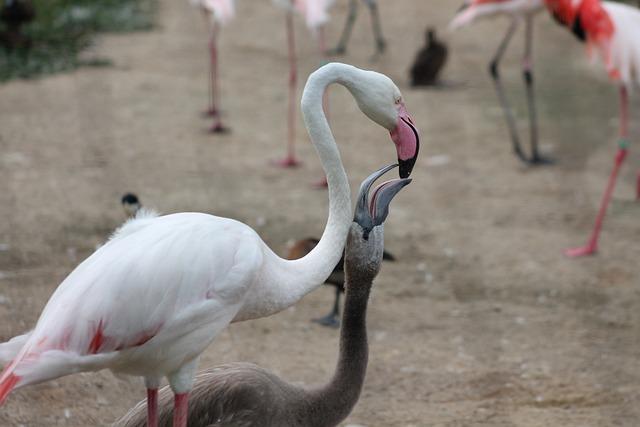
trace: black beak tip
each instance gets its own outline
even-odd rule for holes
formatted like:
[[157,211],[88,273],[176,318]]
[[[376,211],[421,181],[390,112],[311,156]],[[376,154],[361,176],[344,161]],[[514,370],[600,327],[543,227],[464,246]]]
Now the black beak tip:
[[399,177],[403,179],[408,178],[411,174],[416,161],[416,157],[406,160],[398,160],[399,166]]

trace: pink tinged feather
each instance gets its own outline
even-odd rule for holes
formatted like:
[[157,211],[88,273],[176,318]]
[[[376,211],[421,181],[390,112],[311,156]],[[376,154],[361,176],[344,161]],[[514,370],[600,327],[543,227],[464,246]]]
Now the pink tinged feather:
[[[20,380],[20,377],[10,372],[0,383],[0,405],[2,405],[8,396],[15,387]],[[5,373],[3,373],[2,377],[5,377]],[[6,368],[5,372],[9,369],[10,368]]]

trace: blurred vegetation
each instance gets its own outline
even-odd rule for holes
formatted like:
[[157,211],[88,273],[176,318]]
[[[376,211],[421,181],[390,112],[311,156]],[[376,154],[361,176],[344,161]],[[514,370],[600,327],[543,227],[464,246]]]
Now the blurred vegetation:
[[[101,32],[121,32],[151,29],[153,22],[154,10],[156,4],[155,0],[33,0],[36,15],[35,20],[24,25],[22,33],[31,39],[31,47],[9,50],[0,46],[0,82],[15,78],[26,78],[69,70],[85,65],[108,65],[109,61],[103,58],[85,58],[80,53],[91,45],[95,34]],[[0,23],[0,32],[5,30],[4,24]]]

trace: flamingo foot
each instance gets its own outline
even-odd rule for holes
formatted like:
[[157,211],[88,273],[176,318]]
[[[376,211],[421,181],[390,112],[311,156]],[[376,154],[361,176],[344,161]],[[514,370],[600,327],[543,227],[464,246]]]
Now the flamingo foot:
[[571,248],[564,251],[565,255],[570,258],[576,258],[586,256],[590,256],[594,255],[597,251],[597,246],[590,243],[583,247]]
[[216,134],[227,134],[231,132],[230,128],[224,126],[220,123],[217,123],[209,129],[209,133]]
[[340,322],[339,318],[335,315],[334,314],[330,314],[322,318],[312,319],[312,322],[319,324],[323,326],[328,327],[335,329],[338,329],[340,326]]
[[535,155],[526,162],[531,166],[540,166],[553,165],[556,161],[552,158],[539,155]]
[[319,189],[324,189],[328,188],[328,184],[326,176],[321,179],[313,182],[312,185],[314,188]]
[[302,165],[302,162],[292,155],[289,155],[282,159],[275,159],[271,160],[271,164],[274,166],[282,168],[294,168],[298,167]]

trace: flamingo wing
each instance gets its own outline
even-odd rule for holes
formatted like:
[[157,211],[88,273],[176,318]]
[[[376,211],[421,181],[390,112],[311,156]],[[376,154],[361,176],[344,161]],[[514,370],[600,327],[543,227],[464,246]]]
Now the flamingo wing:
[[110,368],[133,374],[166,374],[200,353],[232,319],[242,305],[244,297],[252,285],[262,262],[261,241],[252,229],[236,221],[200,214],[185,213],[159,217],[137,230],[117,235],[77,267],[56,290],[44,309],[35,328],[18,354],[0,378],[0,403],[13,388],[54,378],[77,371]]

